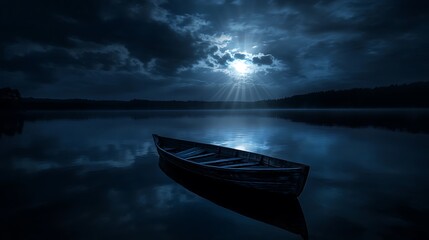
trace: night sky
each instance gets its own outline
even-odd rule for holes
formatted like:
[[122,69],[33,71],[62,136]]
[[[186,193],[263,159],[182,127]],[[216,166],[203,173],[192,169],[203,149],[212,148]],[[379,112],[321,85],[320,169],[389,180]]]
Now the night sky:
[[25,97],[112,99],[197,100],[254,100],[281,97],[321,90],[379,86],[429,80],[429,1],[384,0],[310,1],[294,0],[290,1],[198,0],[191,1],[167,0],[140,1],[136,0],[77,0],[71,1],[49,0],[2,0],[0,4],[1,45],[0,60],[0,87],[18,88]]

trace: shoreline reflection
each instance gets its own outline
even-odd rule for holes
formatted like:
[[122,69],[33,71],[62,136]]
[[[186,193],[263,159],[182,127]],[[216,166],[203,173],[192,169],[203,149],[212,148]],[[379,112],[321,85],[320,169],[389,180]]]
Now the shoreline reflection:
[[12,112],[0,112],[0,137],[2,137],[2,135],[11,136],[17,135],[22,133],[24,125],[24,120],[18,113]]
[[[155,118],[204,118],[216,116],[260,117],[276,118],[294,122],[318,126],[356,128],[367,128],[372,127],[386,130],[397,131],[412,133],[420,133],[429,134],[429,110],[425,109],[246,109],[239,110],[147,110],[125,111],[104,111],[100,110],[94,111],[33,111],[23,112],[19,114],[19,120],[21,121],[18,133],[21,133],[24,122],[59,120],[77,120],[100,119],[111,119],[130,118],[136,120],[141,120]],[[7,123],[0,122],[0,126]]]

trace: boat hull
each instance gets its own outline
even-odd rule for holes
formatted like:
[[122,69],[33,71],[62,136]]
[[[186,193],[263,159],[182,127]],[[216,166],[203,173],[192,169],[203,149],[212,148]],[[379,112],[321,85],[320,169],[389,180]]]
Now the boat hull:
[[265,170],[257,169],[226,169],[206,166],[189,161],[185,161],[171,153],[164,150],[157,143],[158,139],[155,139],[158,153],[161,158],[179,168],[207,178],[210,178],[217,181],[242,187],[277,193],[294,196],[299,196],[303,189],[308,173],[308,168],[284,169]]

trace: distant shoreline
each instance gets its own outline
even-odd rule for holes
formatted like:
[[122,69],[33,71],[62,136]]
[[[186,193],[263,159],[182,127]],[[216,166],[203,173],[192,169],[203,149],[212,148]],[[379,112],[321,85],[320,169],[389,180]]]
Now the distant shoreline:
[[379,107],[381,108],[214,108],[210,109],[206,108],[184,109],[176,108],[178,109],[96,109],[98,108],[90,109],[17,109],[13,110],[9,109],[0,109],[0,114],[10,112],[12,111],[25,113],[26,112],[30,113],[35,112],[100,112],[152,112],[185,111],[191,112],[193,111],[197,112],[208,111],[231,112],[238,111],[279,111],[302,112],[309,111],[307,112],[316,111],[324,112],[335,111],[343,112],[348,111],[352,112],[369,111],[367,112],[375,111],[379,112],[398,111],[429,111],[429,107],[423,107],[395,108],[393,107],[389,108],[385,108]]
[[343,90],[334,90],[310,93],[277,99],[248,102],[220,101],[162,101],[144,100],[136,99],[127,101],[109,100],[67,99],[27,98],[21,98],[18,90],[8,88],[0,89],[0,110],[203,110],[216,109],[220,110],[255,109],[410,109],[422,109],[429,108],[429,82],[417,82],[415,83],[373,88],[358,88]]

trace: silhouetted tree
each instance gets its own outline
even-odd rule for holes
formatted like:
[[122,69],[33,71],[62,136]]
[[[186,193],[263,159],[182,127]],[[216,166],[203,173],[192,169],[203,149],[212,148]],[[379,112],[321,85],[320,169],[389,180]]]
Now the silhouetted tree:
[[0,109],[18,109],[20,106],[21,100],[21,96],[18,90],[9,88],[1,88],[0,91]]

